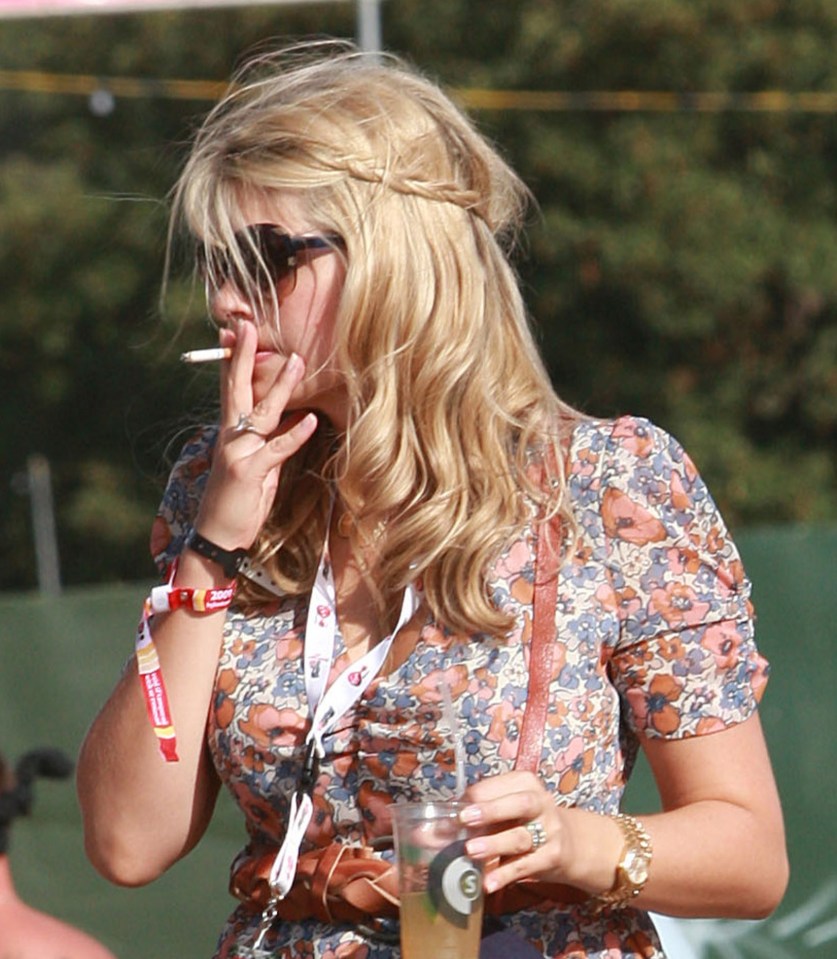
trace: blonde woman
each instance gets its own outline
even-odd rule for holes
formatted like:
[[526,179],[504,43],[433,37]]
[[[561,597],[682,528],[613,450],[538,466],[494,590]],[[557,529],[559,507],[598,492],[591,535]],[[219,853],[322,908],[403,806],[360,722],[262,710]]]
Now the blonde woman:
[[[117,884],[142,884],[160,875],[201,840],[222,782],[241,807],[250,839],[233,865],[232,889],[242,900],[220,937],[217,956],[397,957],[397,923],[391,907],[359,918],[330,888],[317,900],[301,874],[356,846],[386,864],[391,803],[454,796],[458,786],[442,704],[452,703],[465,777],[470,856],[483,862],[492,927],[506,935],[505,955],[661,957],[648,909],[677,916],[764,916],[776,906],[787,882],[782,819],[756,709],[767,671],[753,643],[749,587],[734,546],[698,473],[677,442],[646,421],[628,417],[605,423],[584,416],[557,399],[532,340],[509,254],[528,196],[515,174],[436,85],[394,58],[372,60],[344,45],[324,43],[260,55],[244,67],[199,131],[174,194],[174,223],[192,235],[222,351],[219,422],[190,439],[175,467],[154,527],[153,549],[166,581],[146,603],[137,643],[137,666],[126,672],[88,733],[79,761],[79,785],[89,856]],[[547,708],[537,769],[514,768],[526,706],[536,564],[539,578],[558,578],[551,620]],[[659,787],[662,811],[636,817],[619,815],[620,798],[638,746],[645,751]],[[264,862],[270,863],[281,895],[264,897]],[[548,526],[562,535],[555,549],[537,552]],[[522,904],[514,893],[539,889]]]

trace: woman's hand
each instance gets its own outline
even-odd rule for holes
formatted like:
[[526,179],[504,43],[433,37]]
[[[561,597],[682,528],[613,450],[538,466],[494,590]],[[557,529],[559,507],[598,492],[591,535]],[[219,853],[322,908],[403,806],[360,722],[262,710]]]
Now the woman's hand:
[[593,894],[601,893],[612,885],[623,842],[619,827],[606,817],[578,809],[558,806],[539,778],[532,773],[517,771],[481,780],[466,791],[465,800],[469,804],[462,814],[463,823],[480,829],[482,834],[469,839],[466,847],[469,855],[485,864],[485,892],[492,892],[523,879],[569,884]]
[[[259,402],[254,401],[252,383],[257,345],[257,334],[253,323],[240,320],[233,329],[225,328],[220,331],[220,345],[232,347],[234,351],[230,360],[224,364],[221,380],[221,425],[204,496],[194,525],[202,534],[225,549],[250,548],[270,512],[275,498],[282,466],[314,434],[318,418],[311,412],[283,418],[288,401],[305,374],[304,360],[296,354],[291,354],[273,386]],[[235,429],[244,416],[250,425],[244,431]]]

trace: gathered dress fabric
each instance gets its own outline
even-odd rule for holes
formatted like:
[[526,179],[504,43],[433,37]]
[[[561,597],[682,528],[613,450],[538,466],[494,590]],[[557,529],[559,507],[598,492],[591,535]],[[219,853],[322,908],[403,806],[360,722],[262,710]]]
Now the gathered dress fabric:
[[[568,458],[568,494],[578,531],[560,560],[552,677],[539,774],[557,804],[615,814],[637,752],[637,735],[673,739],[710,734],[745,720],[755,709],[767,678],[767,665],[754,644],[750,589],[736,548],[701,477],[677,440],[644,419],[625,417],[610,421],[584,420],[574,430]],[[400,653],[397,642],[383,670],[327,739],[313,794],[314,812],[301,851],[333,843],[368,843],[391,832],[388,806],[394,802],[453,798],[456,788],[454,752],[444,716],[440,683],[450,689],[469,784],[513,769],[527,695],[537,529],[532,526],[506,548],[490,572],[488,586],[496,606],[513,615],[516,626],[504,637],[458,634],[427,614],[418,642]],[[217,772],[243,813],[248,837],[236,864],[282,842],[310,721],[302,668],[308,596],[277,596],[255,613],[229,609],[207,730],[208,744]],[[598,910],[591,904],[545,903],[498,919],[550,959],[661,959],[663,952],[649,915],[633,907]],[[217,429],[205,428],[187,442],[173,470],[154,528],[152,548],[161,571],[180,553],[202,495]],[[264,944],[275,959],[399,959],[400,949],[351,926],[307,920],[276,922]],[[215,959],[247,956],[259,926],[260,913],[240,903],[221,932]],[[329,683],[349,664],[338,631]]]

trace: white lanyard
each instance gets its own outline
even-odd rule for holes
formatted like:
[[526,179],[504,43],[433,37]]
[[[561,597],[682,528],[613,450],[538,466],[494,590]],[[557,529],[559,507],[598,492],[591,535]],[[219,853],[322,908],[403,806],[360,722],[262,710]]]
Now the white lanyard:
[[337,626],[336,595],[327,539],[320,560],[309,604],[304,642],[303,664],[311,727],[306,738],[306,754],[301,781],[292,798],[287,833],[271,869],[269,880],[274,899],[281,899],[288,893],[294,880],[300,847],[313,813],[312,792],[317,761],[325,755],[323,739],[358,701],[384,664],[396,635],[414,615],[421,601],[420,591],[412,583],[405,588],[401,609],[395,630],[356,662],[349,665],[326,690],[326,682],[332,666]]

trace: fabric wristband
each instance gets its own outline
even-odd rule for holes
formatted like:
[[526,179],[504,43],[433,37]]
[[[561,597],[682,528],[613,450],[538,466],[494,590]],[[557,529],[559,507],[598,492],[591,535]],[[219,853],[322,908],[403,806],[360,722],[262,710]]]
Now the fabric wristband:
[[153,588],[146,602],[150,606],[151,614],[179,609],[187,609],[197,612],[204,612],[208,613],[228,608],[235,593],[235,583],[221,588],[202,589],[171,587],[168,583]]
[[150,620],[157,613],[185,608],[200,613],[210,613],[226,609],[231,603],[235,593],[235,583],[221,588],[199,589],[172,586],[177,567],[175,560],[167,583],[153,588],[144,603],[142,616],[137,629],[135,648],[138,672],[147,713],[155,734],[162,757],[167,762],[177,762],[176,736],[161,668],[150,627]]

